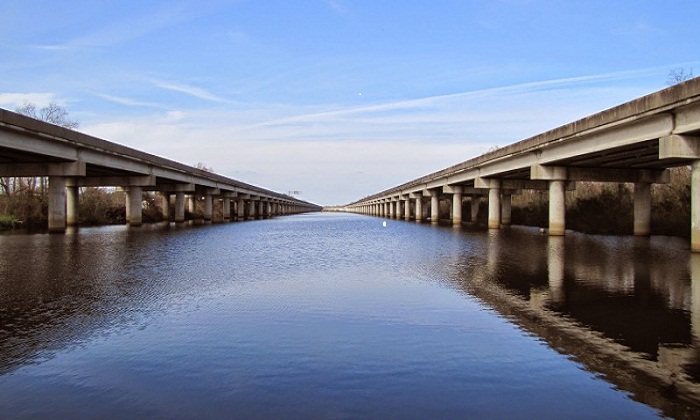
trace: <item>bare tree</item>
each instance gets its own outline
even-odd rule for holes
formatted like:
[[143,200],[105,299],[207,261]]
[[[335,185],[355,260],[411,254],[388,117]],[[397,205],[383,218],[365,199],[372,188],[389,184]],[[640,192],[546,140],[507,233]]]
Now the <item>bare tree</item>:
[[693,68],[687,70],[683,68],[677,68],[670,70],[666,82],[668,86],[671,86],[685,81],[693,78]]
[[[9,214],[16,216],[22,220],[36,219],[41,217],[42,210],[46,203],[46,194],[48,183],[47,177],[0,177],[0,192],[3,196],[0,204],[2,213]],[[44,107],[39,108],[33,103],[25,101],[23,105],[14,110],[18,113],[39,120],[51,123],[73,130],[80,125],[77,121],[69,119],[67,109],[53,102]]]
[[31,102],[25,101],[23,106],[15,109],[15,112],[28,116],[35,119],[47,122],[67,128],[72,129],[78,128],[79,124],[77,121],[71,120],[68,117],[68,111],[63,107],[54,102],[49,103],[47,106],[37,109],[37,106]]

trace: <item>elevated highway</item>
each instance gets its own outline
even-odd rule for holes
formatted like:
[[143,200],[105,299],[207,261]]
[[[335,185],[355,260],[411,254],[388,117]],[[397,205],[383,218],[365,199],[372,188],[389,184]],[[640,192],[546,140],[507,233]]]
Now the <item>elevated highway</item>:
[[700,77],[685,82],[631,101],[446,168],[363,198],[338,209],[352,212],[417,221],[428,220],[437,223],[439,198],[451,195],[451,219],[456,226],[462,222],[462,200],[470,197],[474,217],[482,196],[488,198],[488,227],[494,230],[510,223],[512,194],[524,189],[540,189],[549,191],[549,235],[565,234],[565,190],[574,187],[576,181],[617,182],[634,183],[634,235],[650,235],[651,207],[651,184],[669,182],[668,168],[686,165],[692,166],[691,195],[691,249],[700,253]]
[[137,226],[142,224],[142,195],[144,191],[157,191],[161,193],[164,201],[163,209],[166,213],[170,207],[171,196],[175,197],[174,222],[184,222],[186,203],[192,209],[195,197],[204,197],[204,219],[212,220],[213,199],[221,199],[224,220],[262,217],[320,210],[319,206],[279,193],[209,172],[78,132],[40,121],[5,110],[0,109],[0,176],[49,177],[49,203],[48,227],[51,232],[65,232],[66,226],[77,224],[79,191],[82,186],[110,186],[123,188],[126,192],[126,207],[127,221],[130,225]]

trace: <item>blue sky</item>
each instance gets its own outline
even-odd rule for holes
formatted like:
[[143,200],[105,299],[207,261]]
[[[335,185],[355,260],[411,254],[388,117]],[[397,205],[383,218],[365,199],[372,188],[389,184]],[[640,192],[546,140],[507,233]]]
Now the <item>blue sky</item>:
[[481,1],[356,1],[346,0],[252,1],[60,1],[4,0],[0,6],[0,107],[13,110],[27,100],[42,106],[53,100],[67,107],[83,132],[192,165],[202,162],[224,175],[281,192],[302,190],[301,198],[321,204],[343,204],[481,154],[494,146],[502,146],[665,87],[669,70],[682,67],[700,76],[700,5],[695,1],[575,1],[503,0]]

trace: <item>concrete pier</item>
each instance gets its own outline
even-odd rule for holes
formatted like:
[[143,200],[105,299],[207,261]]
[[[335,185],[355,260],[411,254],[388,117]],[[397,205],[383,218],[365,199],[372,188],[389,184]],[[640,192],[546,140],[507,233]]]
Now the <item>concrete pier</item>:
[[480,196],[472,195],[470,204],[471,206],[471,222],[475,224],[478,220],[479,209],[481,200]]
[[79,221],[79,194],[80,188],[76,186],[67,186],[66,189],[66,226],[74,226],[78,225]]
[[649,236],[651,232],[651,184],[647,183],[636,183],[634,190],[634,229],[633,234],[636,236]]
[[502,190],[501,197],[501,226],[510,226],[511,222],[512,204],[512,194],[510,190]]
[[49,177],[48,218],[48,228],[50,233],[63,233],[66,229],[66,182],[65,178],[58,176]]
[[563,236],[565,233],[565,210],[566,206],[565,201],[565,185],[564,181],[558,180],[549,181],[549,235],[554,236]]
[[430,192],[431,201],[430,216],[431,224],[439,224],[439,195],[435,190]]
[[452,198],[452,221],[453,225],[457,226],[461,225],[462,219],[462,187],[453,187]]
[[500,186],[494,186],[489,189],[489,196],[488,207],[489,211],[488,216],[488,229],[499,229],[501,224],[501,207],[500,200],[501,196],[500,191]]
[[142,226],[142,211],[143,205],[142,192],[142,188],[137,186],[133,186],[128,188],[127,195],[127,223],[131,226]]
[[222,217],[224,221],[230,221],[231,219],[231,199],[228,197],[223,197],[222,200]]
[[692,162],[691,171],[691,250],[694,252],[700,252],[700,160],[696,160]]
[[170,194],[166,192],[162,192],[164,193],[161,193],[161,212],[162,216],[165,221],[168,221],[170,216]]
[[185,221],[185,196],[184,192],[176,192],[175,197],[176,195],[175,202],[175,210],[174,221],[177,223],[181,223]]

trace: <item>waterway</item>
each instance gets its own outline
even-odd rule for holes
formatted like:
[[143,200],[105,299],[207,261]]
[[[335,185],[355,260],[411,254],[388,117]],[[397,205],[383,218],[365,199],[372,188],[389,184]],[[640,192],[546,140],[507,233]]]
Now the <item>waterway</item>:
[[661,237],[646,239],[569,234],[564,238],[549,238],[533,229],[517,227],[495,231],[437,226],[348,214],[313,213],[251,222],[194,226],[154,225],[132,228],[120,226],[85,228],[64,235],[10,234],[0,236],[0,412],[3,418],[514,418],[697,418],[700,398],[700,261],[689,253],[687,240]]

